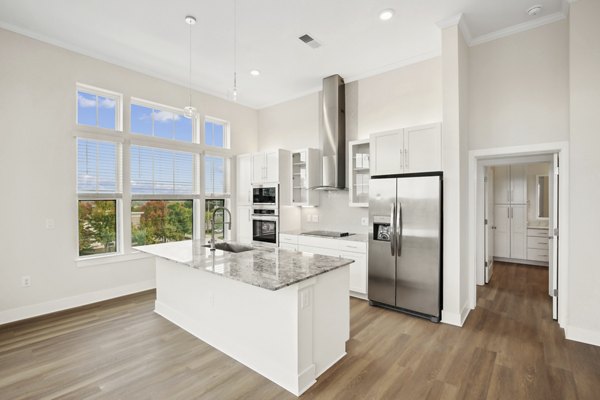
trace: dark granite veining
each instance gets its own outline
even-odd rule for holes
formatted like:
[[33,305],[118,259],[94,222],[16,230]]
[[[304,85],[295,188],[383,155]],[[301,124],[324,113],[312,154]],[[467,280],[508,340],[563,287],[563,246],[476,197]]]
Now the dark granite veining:
[[348,259],[291,251],[273,247],[254,246],[254,250],[238,253],[234,253],[218,250],[212,251],[204,246],[203,242],[198,240],[135,247],[136,249],[162,258],[242,282],[270,290],[277,290],[330,271],[350,264],[355,261]]

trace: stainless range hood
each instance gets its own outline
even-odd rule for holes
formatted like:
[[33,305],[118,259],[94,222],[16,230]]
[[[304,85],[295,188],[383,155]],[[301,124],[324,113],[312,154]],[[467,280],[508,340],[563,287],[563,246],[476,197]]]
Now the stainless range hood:
[[345,88],[343,79],[338,75],[334,75],[323,79],[322,107],[321,112],[322,114],[320,131],[319,136],[322,155],[322,185],[311,188],[315,190],[332,191],[346,189],[346,174],[345,167],[346,163],[345,154],[346,141],[345,122]]

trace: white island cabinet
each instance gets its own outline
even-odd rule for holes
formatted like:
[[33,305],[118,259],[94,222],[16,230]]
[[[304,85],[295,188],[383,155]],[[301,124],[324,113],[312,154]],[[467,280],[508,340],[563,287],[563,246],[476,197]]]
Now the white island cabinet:
[[349,300],[348,295],[349,265],[353,260],[316,255],[310,255],[273,248],[263,248],[237,253],[218,250],[210,251],[198,240],[137,247],[137,249],[156,256],[156,282],[157,294],[155,312],[202,340],[298,396],[315,383],[317,378],[346,354],[345,344],[349,338]]

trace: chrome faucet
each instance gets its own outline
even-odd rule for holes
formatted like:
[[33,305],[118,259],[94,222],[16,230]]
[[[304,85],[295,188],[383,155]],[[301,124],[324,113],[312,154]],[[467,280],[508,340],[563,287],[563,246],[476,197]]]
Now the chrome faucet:
[[[228,225],[229,230],[231,230],[231,225],[232,217],[230,212],[227,208],[223,207],[218,207],[213,210],[213,212],[211,222],[211,233],[210,250],[215,250],[215,225],[216,223],[215,218],[217,214],[218,210],[223,212],[223,230],[225,227],[225,225]],[[225,213],[226,212],[229,216],[229,222],[226,222]]]

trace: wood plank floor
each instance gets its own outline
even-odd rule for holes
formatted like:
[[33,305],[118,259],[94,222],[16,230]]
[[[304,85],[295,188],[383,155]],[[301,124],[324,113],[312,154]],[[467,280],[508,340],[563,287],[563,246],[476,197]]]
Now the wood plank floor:
[[[544,268],[498,263],[491,283],[478,289],[478,308],[473,311],[462,329],[368,306],[365,301],[351,300],[351,339],[348,343],[348,355],[318,379],[317,383],[300,398],[309,399],[600,399],[600,348],[564,340],[564,333],[551,318],[550,299],[547,294],[547,272]],[[153,313],[154,292],[146,292],[65,312],[0,327],[0,399],[294,399],[291,394]]]

